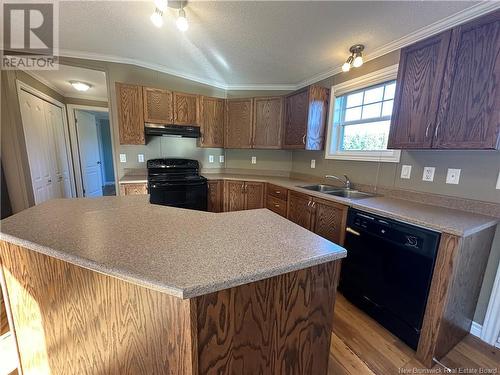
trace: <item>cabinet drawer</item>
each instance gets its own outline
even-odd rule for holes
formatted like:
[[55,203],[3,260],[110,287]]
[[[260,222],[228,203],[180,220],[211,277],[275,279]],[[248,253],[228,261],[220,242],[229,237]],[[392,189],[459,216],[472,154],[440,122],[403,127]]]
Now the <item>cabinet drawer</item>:
[[268,182],[267,189],[267,194],[285,201],[287,200],[288,192],[288,190],[283,188],[276,185],[270,184]]
[[267,198],[266,207],[270,210],[284,217],[286,217],[286,213],[287,205],[286,201],[282,200],[268,194]]

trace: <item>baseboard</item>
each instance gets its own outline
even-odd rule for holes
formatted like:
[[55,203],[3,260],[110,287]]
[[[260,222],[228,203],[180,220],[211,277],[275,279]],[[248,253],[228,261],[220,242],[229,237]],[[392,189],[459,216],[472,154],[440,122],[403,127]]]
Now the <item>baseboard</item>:
[[115,182],[111,181],[107,182],[105,182],[104,185],[106,186],[110,186],[115,185]]
[[472,324],[470,332],[473,335],[479,338],[481,337],[482,327],[483,326],[478,323],[473,321]]

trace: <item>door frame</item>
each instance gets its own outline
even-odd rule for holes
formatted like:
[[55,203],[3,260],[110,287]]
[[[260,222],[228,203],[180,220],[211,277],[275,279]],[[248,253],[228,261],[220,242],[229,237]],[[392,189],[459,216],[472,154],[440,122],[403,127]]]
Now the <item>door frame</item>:
[[[69,123],[69,130],[72,143],[77,146],[72,148],[73,155],[73,159],[75,162],[75,174],[77,197],[84,197],[83,190],[83,183],[80,160],[76,122],[75,114],[75,110],[86,110],[98,112],[108,113],[109,124],[111,135],[112,133],[109,107],[90,106],[86,105],[67,104],[67,108]],[[112,155],[115,155],[115,144],[112,136],[111,139]],[[116,161],[113,156],[113,164],[114,174],[116,177]],[[118,183],[115,178],[115,189]]]
[[[18,100],[18,104],[20,105],[21,92],[24,91],[56,106],[60,108],[63,116],[64,134],[67,158],[69,164],[68,166],[71,191],[71,196],[76,198],[77,192],[75,178],[75,174],[74,161],[72,151],[72,146],[70,134],[70,129],[67,114],[67,109],[65,104],[50,96],[38,90],[18,79],[16,79],[16,83]],[[31,190],[33,188],[33,184],[30,177]],[[22,130],[24,137],[24,127]]]
[[499,264],[496,275],[490,298],[485,318],[484,323],[481,330],[481,334],[480,338],[489,344],[500,348],[500,264]]

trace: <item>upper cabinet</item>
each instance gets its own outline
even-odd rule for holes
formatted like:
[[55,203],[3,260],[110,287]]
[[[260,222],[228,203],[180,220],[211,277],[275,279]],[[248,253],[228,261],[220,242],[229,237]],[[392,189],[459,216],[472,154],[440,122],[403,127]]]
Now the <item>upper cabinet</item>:
[[173,123],[173,117],[172,92],[167,90],[145,87],[143,87],[144,115],[144,121],[148,123],[169,124]]
[[119,136],[120,144],[139,145],[144,145],[145,143],[143,104],[142,87],[137,85],[125,84],[116,82],[115,86],[118,116]]
[[270,149],[281,149],[281,136],[283,112],[283,97],[261,97],[254,99],[253,132],[253,148]]
[[226,101],[225,128],[225,138],[224,142],[226,148],[252,148],[252,126],[253,104],[253,98],[246,98],[244,99],[230,99]]
[[201,136],[198,141],[198,147],[207,147],[220,148],[224,147],[224,110],[225,100],[218,98],[202,96],[200,99],[200,112],[199,121]]
[[285,114],[284,127],[283,148],[292,149],[318,150],[322,150],[324,146],[324,136],[327,117],[329,93],[329,89],[322,87],[313,85],[300,90],[285,97]]
[[199,96],[195,94],[190,94],[177,92],[173,92],[173,123],[176,125],[198,125],[199,103]]
[[500,20],[499,10],[437,36],[425,40],[402,50],[399,68],[397,89],[389,139],[389,148],[444,149],[496,149],[499,145],[500,113]]

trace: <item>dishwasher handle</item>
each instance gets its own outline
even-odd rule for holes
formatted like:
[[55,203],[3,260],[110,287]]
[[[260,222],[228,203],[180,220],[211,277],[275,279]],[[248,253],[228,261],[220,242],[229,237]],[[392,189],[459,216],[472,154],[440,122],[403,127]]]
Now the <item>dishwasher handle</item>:
[[359,236],[361,235],[361,233],[355,230],[350,227],[346,227],[346,232],[350,233],[354,235]]

